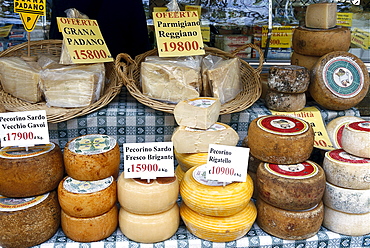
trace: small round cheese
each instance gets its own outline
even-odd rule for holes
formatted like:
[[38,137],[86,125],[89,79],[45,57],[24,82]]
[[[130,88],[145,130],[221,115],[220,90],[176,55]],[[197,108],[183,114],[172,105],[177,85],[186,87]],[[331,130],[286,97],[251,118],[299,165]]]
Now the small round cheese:
[[195,166],[197,166],[202,165],[207,163],[208,156],[208,152],[200,153],[178,153],[175,148],[174,150],[174,154],[179,165],[182,169],[185,172],[191,168]]
[[115,139],[106,135],[94,134],[77,137],[67,143],[64,149],[64,159],[66,172],[71,177],[78,180],[89,181],[99,180],[112,176],[117,177],[119,172],[120,158],[120,152],[118,144]]
[[293,51],[290,60],[292,65],[295,65],[302,66],[308,69],[309,70],[313,69],[312,68],[317,62],[320,58],[322,56],[316,56],[304,55],[300,54],[295,51]]
[[354,116],[342,116],[334,119],[329,122],[326,126],[326,130],[331,141],[333,145],[336,149],[342,148],[342,135],[345,124],[353,122],[361,121],[365,120],[361,118]]
[[308,69],[304,67],[295,65],[289,65],[287,66],[274,66],[270,67],[269,71],[268,80],[268,88],[276,92],[289,93],[304,93],[308,88],[310,80],[310,75]]
[[176,232],[179,226],[180,220],[179,208],[176,202],[169,210],[160,213],[154,214],[147,214],[143,215],[139,214],[135,214],[127,211],[123,208],[120,209],[119,214],[119,226],[122,233],[128,238],[136,242],[147,243],[154,243],[166,240],[173,236]]
[[342,146],[345,151],[353,155],[360,157],[366,158],[370,158],[370,121],[363,121],[359,122],[355,122],[346,124],[343,130],[342,137],[341,142],[342,140]]
[[304,93],[288,93],[278,92],[273,90],[269,90],[266,95],[265,98],[265,104],[267,108],[272,110],[286,112],[294,112],[302,110],[305,107],[306,103],[306,94]]
[[175,170],[175,175],[177,178],[179,182],[179,186],[180,185],[183,178],[185,174],[185,171],[182,170],[181,166],[177,166]]

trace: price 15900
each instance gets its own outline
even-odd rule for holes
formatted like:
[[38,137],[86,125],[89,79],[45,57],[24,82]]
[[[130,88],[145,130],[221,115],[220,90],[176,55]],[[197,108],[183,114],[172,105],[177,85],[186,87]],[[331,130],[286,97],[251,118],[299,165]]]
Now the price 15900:
[[156,164],[133,164],[128,168],[128,172],[156,172],[160,170],[158,165]]
[[33,132],[17,132],[15,133],[7,133],[5,138],[4,136],[4,141],[8,141],[21,140],[33,140],[35,138]]
[[107,54],[104,50],[74,50],[75,59],[80,59],[84,60],[88,59],[90,60],[97,59],[103,59],[107,58],[108,55]]
[[180,52],[185,51],[196,51],[200,49],[199,45],[197,41],[191,41],[193,42],[188,41],[184,42],[179,41],[177,42],[168,42],[163,43],[163,47],[162,52],[172,52],[176,51]]

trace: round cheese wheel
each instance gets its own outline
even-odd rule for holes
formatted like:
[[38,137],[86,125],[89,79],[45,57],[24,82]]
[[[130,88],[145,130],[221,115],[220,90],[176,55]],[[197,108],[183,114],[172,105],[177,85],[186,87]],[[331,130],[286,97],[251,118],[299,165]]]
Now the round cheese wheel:
[[354,236],[361,236],[366,235],[370,233],[370,227],[369,222],[370,216],[370,212],[362,214],[354,214],[346,213],[332,209],[332,208],[325,206],[325,214],[324,219],[322,225],[326,228],[334,232],[345,235]]
[[365,120],[361,118],[354,116],[342,116],[334,119],[328,122],[326,126],[326,130],[331,141],[333,145],[336,149],[342,148],[342,135],[345,124],[353,122],[361,121]]
[[347,123],[343,130],[342,137],[341,142],[342,140],[342,148],[347,152],[356,156],[366,158],[370,158],[370,121],[361,121],[359,122]]
[[108,237],[117,229],[118,223],[118,208],[115,204],[109,211],[101,215],[93,217],[82,218],[69,216],[61,209],[61,226],[63,231],[66,236],[72,240],[79,242],[92,242],[101,240]]
[[259,197],[267,203],[279,208],[289,210],[302,210],[311,208],[318,204],[322,199],[325,189],[325,182],[326,182],[324,170],[314,162],[308,160],[301,163],[289,165],[282,165],[265,163],[258,167],[257,174],[257,188]]
[[254,188],[252,196],[253,199],[257,199],[258,195],[257,186],[257,177],[256,173],[248,170],[248,174],[251,178],[253,182],[253,188]]
[[355,214],[362,214],[370,212],[370,189],[360,190],[348,189],[336,186],[326,181],[326,186],[324,195],[323,199],[324,205],[338,211]]
[[292,65],[295,65],[302,66],[308,69],[309,70],[313,69],[312,68],[317,62],[320,58],[322,56],[316,56],[304,55],[300,54],[295,51],[293,51],[290,60]]
[[272,110],[286,112],[293,112],[302,110],[305,107],[306,103],[306,94],[304,93],[286,93],[278,92],[273,90],[269,90],[266,95],[265,98],[265,103],[266,107]]
[[71,177],[78,180],[91,181],[103,179],[112,176],[117,177],[119,172],[120,158],[120,152],[118,144],[114,138],[106,135],[93,134],[76,137],[67,143],[64,149],[64,159],[66,172]]
[[60,183],[58,187],[58,198],[61,207],[66,214],[75,217],[94,217],[108,212],[117,202],[117,184],[112,175],[108,178],[95,181],[80,181],[67,176]]
[[214,216],[230,216],[242,210],[247,205],[253,194],[253,182],[251,177],[247,174],[246,182],[235,182],[225,185],[221,182],[208,180],[205,177],[206,166],[199,166],[192,168],[186,172],[184,177],[180,186],[180,194],[183,200],[188,207],[197,212],[202,214]]
[[194,211],[190,208],[183,202],[180,207],[180,213],[181,217],[185,224],[187,228],[191,233],[199,238],[214,242],[228,242],[236,240],[244,236],[251,228],[256,219],[257,215],[257,211],[253,201],[250,200],[246,206],[240,211],[230,216],[214,216],[204,215]]
[[326,180],[330,183],[339,187],[347,188],[352,189],[370,189],[370,159],[355,156],[348,153],[342,149],[338,149],[326,152],[322,165],[326,175]]
[[311,80],[308,91],[313,99],[320,105],[325,108],[332,110],[345,110],[355,106],[364,99],[368,91],[370,82],[367,69],[364,63],[357,57],[351,53],[345,52],[335,51],[322,56],[312,69],[311,72]]
[[262,116],[255,119],[250,123],[248,130],[248,145],[250,149],[250,153],[255,157],[265,162],[280,164],[296,164],[307,160],[310,156],[313,150],[314,138],[314,133],[312,128],[306,121],[296,118],[287,116],[269,115],[267,116]]
[[335,51],[348,51],[350,47],[351,41],[351,32],[349,28],[341,26],[337,26],[331,29],[316,29],[308,28],[301,26],[294,29],[292,40],[292,49],[296,52],[303,55],[318,56],[322,56],[328,53]]
[[57,188],[59,183],[63,179],[64,173],[64,169],[63,156],[60,147],[54,143],[32,146],[27,149],[22,147],[4,147],[0,149],[0,194],[9,197],[28,197],[43,194],[51,191]]
[[121,206],[127,211],[137,214],[157,214],[166,211],[171,208],[178,198],[179,192],[179,183],[176,177],[159,177],[154,180],[126,178],[122,172],[118,179],[117,185],[118,195],[118,200]]
[[174,151],[175,158],[177,159],[179,165],[182,169],[185,172],[191,168],[195,166],[197,166],[202,165],[207,163],[208,156],[208,152],[200,153],[178,153],[175,148]]
[[46,241],[52,237],[57,231],[60,224],[60,218],[61,212],[57,197],[57,193],[54,190],[45,194],[37,196],[24,198],[8,198],[0,195],[0,247],[13,247],[20,248],[33,247]]
[[166,240],[173,236],[176,232],[179,226],[180,220],[179,208],[176,202],[169,210],[160,213],[154,214],[147,214],[143,215],[139,214],[135,214],[127,211],[123,208],[120,209],[119,216],[119,226],[122,233],[128,238],[136,242],[147,243],[154,243]]
[[[259,159],[255,157],[251,154],[249,152],[248,163],[248,172],[252,172],[256,173],[258,167],[262,161]],[[248,145],[248,136],[247,136],[243,139],[242,146],[245,147],[249,148]]]
[[260,199],[257,199],[256,205],[258,214],[257,219],[257,223],[260,228],[271,235],[275,236],[282,239],[293,240],[297,240],[306,239],[311,237],[315,235],[319,230],[323,221],[324,215],[324,206],[322,202],[310,209],[297,211],[279,209],[267,203]]
[[185,173],[181,167],[182,166],[177,166],[175,170],[175,175],[177,178],[179,182],[179,186],[180,185],[183,178],[185,174]]
[[277,92],[288,93],[304,93],[308,88],[310,80],[310,75],[308,69],[304,67],[295,65],[288,65],[286,66],[271,66],[269,70],[268,83],[268,88],[272,90]]

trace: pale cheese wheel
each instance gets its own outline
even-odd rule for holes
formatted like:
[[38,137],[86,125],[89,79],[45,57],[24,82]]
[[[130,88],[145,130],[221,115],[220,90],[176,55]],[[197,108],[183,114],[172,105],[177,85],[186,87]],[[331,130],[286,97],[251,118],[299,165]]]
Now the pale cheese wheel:
[[154,243],[166,240],[173,236],[176,232],[178,228],[180,223],[180,219],[179,208],[176,202],[169,210],[160,213],[154,214],[144,214],[146,215],[135,214],[127,211],[123,208],[120,209],[119,214],[119,226],[122,233],[128,238],[136,242],[145,243]]
[[294,65],[302,66],[308,69],[309,70],[313,69],[312,68],[317,62],[321,57],[322,56],[313,56],[300,54],[295,51],[293,51],[291,56],[290,59],[291,64]]
[[62,151],[58,145],[54,143],[31,146],[27,148],[21,147],[14,147],[10,146],[1,148],[0,151],[0,194],[9,197],[26,197],[38,195],[46,193],[56,189],[59,183],[63,178],[65,172],[64,167]]
[[274,236],[282,239],[293,240],[300,240],[309,238],[317,234],[320,228],[324,218],[324,206],[322,202],[310,209],[297,211],[279,209],[267,203],[260,199],[257,199],[256,205],[258,214],[257,219],[257,223],[259,227],[267,233]]
[[185,172],[191,168],[195,166],[206,164],[208,159],[208,152],[200,153],[178,153],[175,148],[174,151],[174,153],[175,157],[178,162],[179,165],[182,169]]
[[280,164],[296,164],[307,160],[310,156],[313,150],[314,138],[314,133],[312,127],[305,121],[294,117],[273,115],[268,115],[266,116],[262,116],[255,119],[250,123],[248,130],[248,145],[250,149],[250,153],[255,157],[265,162]]
[[178,198],[179,192],[179,183],[176,177],[159,177],[155,179],[147,180],[141,179],[125,178],[122,172],[118,179],[117,186],[118,196],[118,200],[122,208],[132,213],[139,214],[157,214],[166,211],[171,208]]
[[185,170],[184,172],[182,168],[181,167],[181,166],[177,166],[175,170],[175,174],[179,182],[179,186],[180,185],[183,178],[185,174]]
[[306,103],[306,94],[304,93],[288,93],[278,92],[273,90],[269,90],[266,95],[264,101],[265,99],[265,104],[268,109],[277,111],[288,112],[294,112],[302,110],[305,107]]
[[369,78],[369,74],[365,65],[360,59],[351,53],[340,51],[337,51],[328,53],[321,57],[312,69],[311,72],[311,80],[308,91],[313,99],[320,105],[325,108],[332,110],[345,110],[355,106],[364,99],[368,91],[370,82]]
[[93,242],[101,240],[106,238],[113,234],[113,232],[117,229],[118,223],[118,208],[115,204],[109,211],[99,216],[82,218],[69,216],[61,209],[61,226],[64,233],[67,237],[74,241],[81,242]]
[[342,148],[347,152],[353,155],[360,157],[366,158],[370,158],[370,121],[361,121],[359,122],[347,123],[343,130],[342,137],[341,142],[342,140]]
[[334,147],[334,148],[338,149],[342,148],[342,135],[344,127],[347,123],[355,122],[359,121],[363,121],[364,119],[354,116],[342,116],[334,119],[328,122],[326,126],[326,130],[331,141]]
[[194,211],[203,214],[213,216],[230,216],[240,211],[245,208],[252,196],[253,192],[253,182],[251,177],[247,174],[246,182],[235,182],[225,185],[221,182],[207,180],[205,177],[205,166],[198,166],[190,169],[186,172],[184,177],[180,186],[180,194],[184,203]]
[[56,191],[52,191],[42,195],[24,198],[7,198],[0,195],[0,247],[20,248],[33,247],[46,241],[52,237],[58,230],[60,223],[60,218],[61,212],[57,197]]
[[276,92],[289,93],[304,93],[308,88],[310,80],[310,74],[308,69],[304,67],[295,65],[288,65],[284,66],[271,66],[269,70],[268,81],[268,88]]
[[230,242],[239,239],[245,235],[251,228],[256,219],[257,215],[257,211],[253,201],[250,200],[246,206],[240,211],[230,216],[211,216],[202,214],[194,211],[190,208],[183,202],[180,207],[180,215],[186,226],[189,231],[198,238],[214,242]]
[[59,183],[58,190],[58,198],[61,207],[66,214],[75,217],[94,217],[108,212],[117,202],[117,184],[112,175],[108,178],[95,181],[80,181],[67,176]]
[[120,158],[120,152],[118,144],[115,139],[107,135],[93,134],[80,136],[69,141],[64,148],[64,158],[65,168],[68,175],[73,178],[79,180],[91,181],[103,179],[112,176],[117,177],[119,172]]
[[326,180],[330,183],[339,187],[347,188],[352,189],[370,189],[370,159],[363,158],[352,155],[348,153],[342,149],[337,149],[330,151],[326,152],[322,165],[326,175]]

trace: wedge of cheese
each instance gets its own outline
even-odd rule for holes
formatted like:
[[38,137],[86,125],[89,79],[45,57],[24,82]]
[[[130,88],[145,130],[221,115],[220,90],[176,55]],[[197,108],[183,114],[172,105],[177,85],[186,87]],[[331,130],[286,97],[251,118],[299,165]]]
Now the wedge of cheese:
[[337,3],[315,3],[317,4],[312,4],[308,5],[306,10],[305,21],[306,27],[311,28],[316,28],[327,29],[332,28],[336,26],[337,18]]

